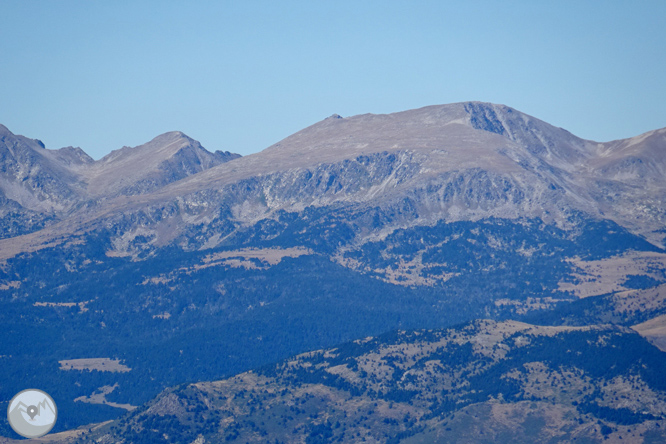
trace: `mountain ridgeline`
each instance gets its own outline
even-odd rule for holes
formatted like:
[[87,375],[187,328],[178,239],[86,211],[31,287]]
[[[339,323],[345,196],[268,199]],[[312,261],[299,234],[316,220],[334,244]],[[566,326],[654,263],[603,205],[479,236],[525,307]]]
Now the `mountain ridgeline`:
[[[169,442],[213,441],[275,442],[438,442],[449,428],[460,442],[547,442],[543,422],[566,417],[555,428],[561,440],[619,440],[622,435],[657,443],[666,393],[654,374],[665,370],[662,350],[666,345],[666,128],[621,141],[594,143],[503,105],[470,102],[429,107],[385,115],[331,116],[257,153],[242,157],[226,152],[210,152],[181,132],[166,133],[137,148],[122,148],[95,162],[78,148],[46,149],[42,143],[0,128],[0,316],[10,341],[0,342],[0,399],[9,399],[21,388],[37,386],[51,394],[60,408],[56,432],[127,415],[118,422],[79,437],[124,442],[154,442],[153,430]],[[326,361],[330,349],[368,336],[376,351],[363,351],[379,370],[362,367],[359,352]],[[472,328],[490,332],[496,352],[483,354],[475,346],[484,336],[464,336]],[[633,346],[646,358],[645,367],[619,363]],[[388,364],[379,356],[387,341],[398,343]],[[466,338],[432,348],[455,330]],[[612,399],[625,395],[632,399],[615,412]],[[256,412],[286,406],[269,419]],[[485,430],[490,423],[497,430],[485,436],[464,429]],[[271,396],[247,395],[265,385]],[[634,392],[649,390],[653,405]],[[368,412],[349,415],[355,402]],[[0,435],[11,436],[8,426],[0,425]],[[524,347],[512,335],[529,337]],[[580,355],[593,356],[594,363],[581,362]],[[228,394],[212,394],[221,383]],[[409,352],[427,360],[410,362]],[[224,382],[182,385],[211,379]]]
[[13,134],[4,126],[0,125],[0,176],[2,180],[0,188],[0,201],[3,207],[0,222],[2,238],[13,237],[40,229],[53,223],[67,219],[86,207],[120,195],[136,195],[143,194],[230,160],[240,157],[240,155],[218,151],[211,153],[206,150],[196,141],[179,132],[166,133],[143,145],[133,148],[127,147],[114,151],[98,161],[94,161],[81,148],[67,147],[56,150],[47,150],[42,142]]

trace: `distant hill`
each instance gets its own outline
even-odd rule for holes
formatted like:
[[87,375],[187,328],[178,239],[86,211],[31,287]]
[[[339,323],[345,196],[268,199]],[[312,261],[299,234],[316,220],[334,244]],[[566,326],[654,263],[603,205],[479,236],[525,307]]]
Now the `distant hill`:
[[82,439],[80,442],[205,442],[356,443],[450,443],[642,442],[654,443],[666,440],[666,353],[660,352],[631,330],[609,326],[595,327],[542,327],[510,321],[501,323],[483,320],[445,330],[398,331],[374,338],[365,338],[330,349],[306,353],[279,363],[219,381],[183,385],[167,390],[136,411]]

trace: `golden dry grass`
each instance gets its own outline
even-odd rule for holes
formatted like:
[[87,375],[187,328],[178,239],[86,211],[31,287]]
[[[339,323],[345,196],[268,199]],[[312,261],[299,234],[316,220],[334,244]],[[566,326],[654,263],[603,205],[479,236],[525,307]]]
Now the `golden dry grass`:
[[76,370],[81,371],[86,370],[91,371],[93,370],[111,372],[128,372],[132,369],[123,364],[122,365],[118,359],[103,358],[86,358],[80,359],[63,360],[59,361],[61,371],[62,370]]

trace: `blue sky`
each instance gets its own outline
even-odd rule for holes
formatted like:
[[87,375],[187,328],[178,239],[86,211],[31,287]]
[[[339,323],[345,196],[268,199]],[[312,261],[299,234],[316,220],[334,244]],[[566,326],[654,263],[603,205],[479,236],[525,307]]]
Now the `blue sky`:
[[666,1],[448,1],[217,1],[0,1],[0,122],[16,133],[43,140],[48,148],[79,145],[96,159],[124,145],[137,146],[166,131],[182,130],[211,150],[221,149],[247,154],[261,150],[283,138],[334,113],[345,116],[367,113],[388,113],[435,104],[477,100],[506,104],[588,139],[603,141],[628,137],[666,125]]

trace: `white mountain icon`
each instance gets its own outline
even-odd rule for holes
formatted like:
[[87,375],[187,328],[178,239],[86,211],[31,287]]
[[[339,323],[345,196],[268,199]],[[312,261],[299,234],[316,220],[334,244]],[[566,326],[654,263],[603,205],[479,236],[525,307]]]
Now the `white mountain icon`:
[[36,390],[28,390],[18,394],[12,401],[9,410],[8,417],[11,427],[19,434],[28,438],[43,436],[51,430],[56,421],[57,415],[57,410],[55,405],[51,398],[43,392]]

